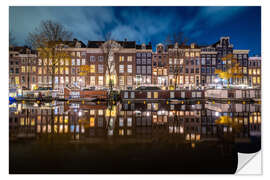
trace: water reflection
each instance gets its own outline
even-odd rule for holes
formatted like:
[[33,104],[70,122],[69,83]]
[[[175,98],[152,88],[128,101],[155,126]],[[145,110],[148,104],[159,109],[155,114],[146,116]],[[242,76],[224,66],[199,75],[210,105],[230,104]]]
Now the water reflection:
[[[260,149],[261,116],[260,109],[260,104],[237,102],[233,103],[196,101],[177,104],[159,103],[134,103],[130,102],[109,106],[105,104],[71,104],[56,102],[41,105],[33,104],[11,104],[9,121],[10,127],[10,169],[11,173],[129,173],[233,173],[237,166],[237,152],[253,153]],[[62,165],[51,172],[51,162],[40,158],[39,154],[41,149],[49,150],[41,153],[46,157],[52,156],[52,152],[57,158],[50,161],[56,161]],[[68,166],[63,159],[58,160],[60,152],[65,152],[69,159],[73,161],[73,165]],[[29,153],[38,155],[30,157],[27,163],[21,162],[29,156],[22,152],[22,146]],[[94,164],[82,163],[80,158],[91,160]],[[73,154],[75,146],[76,148],[77,155]],[[35,166],[38,161],[43,163]],[[67,167],[69,171],[60,167]],[[117,165],[112,165],[115,160]],[[61,150],[54,149],[59,147]],[[53,151],[49,152],[52,147]]]

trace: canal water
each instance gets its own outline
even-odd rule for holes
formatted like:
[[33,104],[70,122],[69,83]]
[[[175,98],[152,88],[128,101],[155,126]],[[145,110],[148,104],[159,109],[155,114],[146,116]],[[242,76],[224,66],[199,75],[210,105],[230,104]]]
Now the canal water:
[[103,103],[65,103],[61,102],[45,103],[14,103],[9,106],[9,172],[22,174],[27,173],[43,173],[47,174],[64,173],[113,174],[130,173],[134,174],[139,173],[148,174],[159,173],[190,174],[235,173],[238,161],[238,152],[245,153],[253,153],[259,151],[261,147],[261,116],[259,103],[237,102],[193,101],[184,101],[171,104],[167,102],[134,102],[129,101],[110,105]]

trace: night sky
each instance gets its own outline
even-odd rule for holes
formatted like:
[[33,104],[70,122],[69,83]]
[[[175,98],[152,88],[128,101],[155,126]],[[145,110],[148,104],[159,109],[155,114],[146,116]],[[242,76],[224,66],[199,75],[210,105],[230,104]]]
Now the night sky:
[[167,35],[176,32],[183,32],[185,36],[189,39],[189,43],[194,42],[202,45],[215,43],[222,36],[231,36],[231,42],[236,49],[251,49],[250,55],[261,54],[261,7],[214,7],[201,7],[196,7],[10,7],[9,12],[9,22],[10,30],[14,35],[17,45],[24,45],[29,32],[33,31],[35,27],[39,25],[42,20],[53,20],[63,24],[67,30],[73,32],[73,37],[83,41],[85,44],[89,40],[102,40],[102,32],[111,32],[114,39],[119,40],[126,38],[129,40],[135,40],[139,43],[147,43],[150,41],[154,45],[165,40]]

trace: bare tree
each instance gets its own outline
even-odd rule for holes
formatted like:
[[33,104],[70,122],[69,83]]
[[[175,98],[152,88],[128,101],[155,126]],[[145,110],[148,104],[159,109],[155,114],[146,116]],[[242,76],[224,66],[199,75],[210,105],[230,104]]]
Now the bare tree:
[[[173,47],[173,51],[171,52],[175,58],[179,60],[181,57],[182,59],[184,55],[182,51],[181,52],[181,47],[185,46],[187,44],[188,40],[188,38],[184,36],[184,33],[182,32],[177,32],[179,33],[168,34],[164,42],[164,44],[167,51],[169,49],[169,45],[172,45]],[[176,64],[178,65],[174,64],[176,65],[172,66],[172,69],[175,81],[174,84],[174,88],[176,88],[177,84],[177,77],[179,77],[181,66],[182,65]]]
[[188,38],[184,36],[184,33],[182,32],[176,32],[178,33],[168,34],[165,40],[164,41],[165,47],[168,48],[168,45],[178,43],[179,46],[183,46],[187,44],[188,40]]
[[56,88],[55,87],[55,71],[56,67],[60,64],[60,60],[63,59],[69,58],[70,60],[70,55],[66,52],[64,46],[64,42],[70,39],[72,34],[72,33],[66,30],[62,24],[49,20],[45,20],[47,21],[41,21],[40,25],[38,27],[37,26],[33,32],[29,33],[28,37],[26,41],[31,45],[31,47],[37,50],[39,58],[46,59],[47,59],[48,63],[48,72],[50,72],[52,76],[52,89]]
[[106,71],[106,75],[109,77],[109,81],[110,97],[112,92],[114,84],[113,80],[112,75],[116,75],[116,70],[115,68],[117,64],[117,62],[114,57],[114,54],[118,51],[119,51],[121,47],[120,46],[117,42],[112,39],[111,33],[103,33],[103,34],[105,41],[101,46],[102,52],[104,55],[104,63]]

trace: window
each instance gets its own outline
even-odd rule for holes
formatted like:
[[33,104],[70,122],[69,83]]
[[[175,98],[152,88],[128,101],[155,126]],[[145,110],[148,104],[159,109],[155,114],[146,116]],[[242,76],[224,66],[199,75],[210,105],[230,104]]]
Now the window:
[[55,84],[58,84],[58,77],[56,75],[55,80]]
[[[60,65],[63,66],[64,64],[64,59],[60,59]],[[45,60],[44,61],[44,65],[48,64],[47,63],[47,59]]]
[[125,85],[124,80],[124,76],[119,76],[119,84],[120,86],[124,86]]
[[185,84],[189,84],[189,76],[185,76]]
[[86,62],[85,59],[82,59],[82,65],[85,65]]
[[215,65],[216,63],[216,59],[214,58],[212,58],[212,65]]
[[95,76],[90,76],[90,86],[95,86]]
[[41,67],[42,63],[42,59],[39,59],[38,61],[38,65],[40,65]]
[[202,58],[201,60],[201,64],[204,65],[205,65],[205,58]]
[[60,83],[63,84],[64,84],[64,77],[62,75],[60,78]]
[[146,74],[146,66],[142,66],[142,74]]
[[170,92],[170,98],[175,98],[175,92]]
[[119,73],[124,73],[124,65],[119,65]]
[[95,73],[95,65],[90,65],[90,73]]
[[[64,68],[62,67],[60,67],[60,74],[64,74]],[[45,72],[43,73],[46,74]],[[45,68],[43,69],[45,70]]]
[[65,65],[69,65],[69,59],[66,59],[65,61]]
[[123,62],[124,60],[124,56],[119,56],[119,62]]
[[163,75],[167,75],[167,69],[163,69]]
[[68,76],[69,72],[69,68],[67,67],[65,67],[65,74],[67,74]]
[[151,74],[152,72],[152,67],[151,66],[147,66],[147,74]]
[[32,68],[32,72],[35,73],[36,71],[36,67],[34,65]]
[[55,68],[55,74],[58,74],[58,68]]
[[169,64],[173,64],[172,58],[169,58]]
[[139,64],[141,64],[141,59],[136,59],[136,63]]
[[42,74],[42,68],[40,66],[38,69],[38,74]]
[[260,75],[260,69],[257,69],[257,75]]
[[103,85],[103,76],[99,76],[98,79],[98,85],[101,86]]
[[257,77],[257,84],[260,84],[260,77]]
[[98,71],[99,73],[103,73],[104,68],[103,65],[104,64],[98,64]]
[[127,85],[132,85],[132,76],[127,76]]
[[72,59],[72,66],[75,66],[75,59]]
[[99,62],[103,62],[103,56],[98,56],[98,60]]
[[132,65],[127,65],[127,71],[128,73],[132,73]]
[[146,59],[142,59],[142,64],[146,64]]
[[157,99],[158,97],[158,92],[154,92],[154,98]]
[[90,62],[95,62],[95,56],[90,56]]
[[20,84],[19,76],[16,76],[15,79],[15,84],[18,85]]
[[132,62],[132,56],[128,56],[128,57],[127,61],[130,62]]
[[141,66],[136,66],[136,70],[137,74],[140,74],[141,72]]
[[21,68],[21,72],[24,73],[25,71],[25,66],[22,66]]
[[71,72],[74,76],[76,72],[75,73],[76,69],[73,67],[71,68]]
[[147,98],[151,98],[151,92],[147,92]]
[[77,59],[77,64],[79,67],[80,63],[80,59]]

